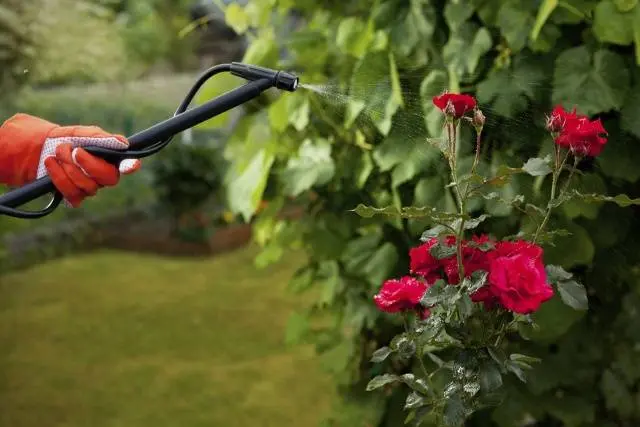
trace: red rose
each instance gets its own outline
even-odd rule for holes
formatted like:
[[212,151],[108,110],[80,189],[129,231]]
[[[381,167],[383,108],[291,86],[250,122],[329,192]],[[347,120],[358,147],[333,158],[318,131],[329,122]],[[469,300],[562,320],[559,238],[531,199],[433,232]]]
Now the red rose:
[[457,119],[461,118],[467,111],[473,110],[476,106],[476,101],[471,95],[444,93],[438,96],[432,98],[433,104],[446,114],[452,116]]
[[589,156],[594,157],[599,155],[607,142],[607,132],[599,119],[592,121],[585,117],[578,117],[577,119],[567,120],[565,125],[562,131],[555,141],[559,145],[570,149],[574,155],[581,156]]
[[[395,313],[407,310],[413,310],[418,308],[421,299],[428,288],[427,284],[410,276],[405,276],[399,279],[391,279],[384,282],[378,294],[374,295],[374,300],[378,308],[382,311],[390,313]],[[428,316],[428,309],[426,314]]]
[[489,283],[489,289],[480,294],[476,299],[482,298],[489,301],[494,298],[507,309],[517,313],[526,314],[536,311],[542,303],[550,299],[553,295],[553,289],[547,282],[546,272],[542,260],[542,249],[534,244],[522,241],[514,242],[501,242],[496,246],[495,257],[491,262],[488,279]]
[[431,255],[430,250],[436,245],[438,241],[436,238],[432,238],[425,243],[417,247],[411,248],[409,252],[410,260],[410,272],[416,274],[423,276],[429,283],[432,283],[439,278],[438,270],[440,267],[439,261]]
[[551,114],[547,119],[546,127],[548,131],[554,133],[558,133],[562,132],[567,122],[578,118],[575,108],[572,112],[566,112],[562,106],[558,105],[554,109]]

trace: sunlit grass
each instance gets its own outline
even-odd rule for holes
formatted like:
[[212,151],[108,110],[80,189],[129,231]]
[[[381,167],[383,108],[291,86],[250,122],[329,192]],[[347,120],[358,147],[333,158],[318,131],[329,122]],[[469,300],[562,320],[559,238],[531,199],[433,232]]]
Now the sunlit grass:
[[0,427],[81,426],[315,426],[324,418],[336,396],[331,378],[321,372],[312,347],[287,348],[283,342],[284,330],[289,314],[301,302],[284,290],[291,273],[303,260],[298,254],[289,255],[286,262],[263,270],[256,270],[252,264],[254,250],[246,249],[210,259],[180,259],[108,252],[68,258],[0,278]]

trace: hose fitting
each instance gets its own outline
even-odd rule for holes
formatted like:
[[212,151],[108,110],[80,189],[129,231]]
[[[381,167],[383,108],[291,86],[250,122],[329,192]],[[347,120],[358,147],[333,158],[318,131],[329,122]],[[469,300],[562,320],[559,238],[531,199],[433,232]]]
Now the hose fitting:
[[230,64],[230,72],[232,74],[250,81],[262,79],[269,79],[274,81],[274,87],[291,92],[295,91],[297,89],[299,80],[297,76],[283,71],[279,71],[253,65],[234,62]]

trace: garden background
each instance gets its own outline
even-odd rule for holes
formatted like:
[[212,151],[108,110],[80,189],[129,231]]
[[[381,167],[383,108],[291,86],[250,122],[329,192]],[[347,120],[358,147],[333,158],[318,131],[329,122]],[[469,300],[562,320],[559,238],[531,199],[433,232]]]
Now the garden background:
[[[0,6],[1,120],[21,110],[61,124],[95,124],[127,136],[171,115],[199,72],[207,66],[233,60],[295,71],[316,89],[284,94],[270,92],[245,107],[180,136],[161,154],[145,161],[143,170],[76,210],[60,209],[55,215],[36,222],[1,218],[0,344],[0,426],[74,425],[330,425],[403,426],[406,389],[365,394],[366,383],[378,373],[403,367],[370,364],[371,353],[402,327],[375,309],[371,299],[384,279],[407,271],[407,249],[417,244],[425,222],[381,217],[363,218],[350,211],[358,205],[450,207],[453,202],[434,141],[441,136],[441,116],[430,99],[444,90],[474,93],[486,116],[482,170],[495,171],[501,164],[516,165],[531,156],[543,157],[545,115],[556,104],[601,117],[610,135],[605,151],[578,176],[580,191],[640,196],[640,3],[636,0],[348,0],[268,0],[241,2],[146,0],[5,0]],[[640,422],[640,374],[638,209],[576,202],[567,203],[551,222],[568,232],[545,249],[545,262],[561,265],[583,279],[591,301],[589,311],[581,314],[552,299],[534,316],[541,329],[526,344],[528,352],[542,358],[526,386],[504,378],[509,397],[498,409],[477,413],[468,425],[525,426],[632,426]],[[517,230],[522,218],[514,207],[493,199],[474,206],[493,215],[478,230],[501,235]],[[226,91],[240,81],[222,76],[205,87],[198,102]],[[511,200],[523,193],[532,177],[519,177],[500,189],[499,199]],[[463,135],[462,164],[473,161],[471,135]],[[549,182],[538,178],[528,200],[544,195]]]

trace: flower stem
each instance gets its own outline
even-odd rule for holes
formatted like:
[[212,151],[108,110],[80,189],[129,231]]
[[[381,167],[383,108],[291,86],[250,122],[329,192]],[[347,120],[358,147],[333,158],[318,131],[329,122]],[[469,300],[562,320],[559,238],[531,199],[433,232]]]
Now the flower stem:
[[532,243],[536,243],[537,239],[549,220],[553,207],[553,203],[556,197],[556,193],[558,181],[558,179],[566,162],[569,155],[569,150],[562,161],[560,161],[560,149],[556,144],[555,149],[555,168],[553,172],[552,179],[552,184],[550,197],[545,216],[542,222],[537,229]]
[[[435,389],[431,380],[430,375],[423,360],[424,356],[423,349],[416,342],[416,348],[417,358],[421,369],[428,387],[429,391],[433,398],[437,397],[436,396]],[[404,312],[403,320],[405,331],[411,338],[411,339],[416,341],[413,332],[410,327],[409,323],[408,314]]]
[[473,175],[474,174],[476,169],[479,162],[480,153],[481,145],[481,131],[477,131],[479,132],[476,132],[476,147],[474,161],[471,170],[471,175]]
[[467,190],[463,196],[458,180],[457,165],[457,131],[456,127],[457,123],[453,122],[447,125],[448,127],[449,145],[451,153],[450,167],[452,180],[454,185],[454,189],[460,216],[460,224],[456,233],[456,254],[459,278],[460,284],[464,277],[464,269],[462,255],[462,243],[464,232],[465,221],[462,217],[465,212],[465,207],[467,194]]

